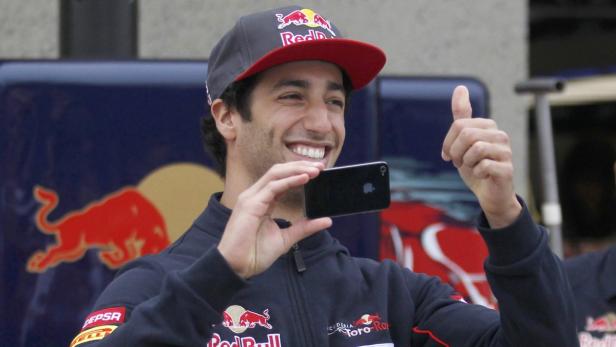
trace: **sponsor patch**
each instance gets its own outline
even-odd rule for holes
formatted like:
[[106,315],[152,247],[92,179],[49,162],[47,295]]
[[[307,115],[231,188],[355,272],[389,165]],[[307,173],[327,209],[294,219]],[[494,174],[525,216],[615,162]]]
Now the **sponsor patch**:
[[389,323],[382,321],[380,315],[376,312],[371,314],[364,314],[357,318],[351,321],[342,322],[338,322],[328,327],[328,335],[339,334],[349,338],[368,334],[379,331],[389,330]]
[[277,27],[280,31],[290,26],[293,27],[304,27],[309,29],[306,35],[296,34],[288,30],[280,33],[282,41],[284,46],[295,43],[304,41],[313,40],[326,39],[335,37],[336,35],[330,22],[319,14],[310,9],[305,8],[300,10],[295,10],[287,14],[276,14]]
[[616,346],[616,335],[612,334],[606,334],[601,337],[596,337],[587,332],[581,332],[577,335],[579,336],[580,347],[611,347]]
[[265,309],[261,313],[248,310],[241,306],[237,305],[234,305],[227,307],[223,313],[223,318],[222,325],[235,333],[242,333],[248,329],[254,328],[258,326],[267,329],[271,330],[272,326],[269,322],[270,317],[269,313],[269,309]]
[[211,339],[207,344],[207,347],[283,347],[280,334],[267,334],[267,341],[259,342],[254,338],[249,336],[242,337],[238,336],[234,336],[233,340],[231,341],[222,340],[220,334],[214,333]]
[[70,347],[74,347],[83,343],[93,341],[100,340],[104,338],[113,332],[117,327],[113,325],[105,325],[86,330],[81,332],[74,338],[70,344]]
[[120,324],[124,322],[125,320],[126,307],[113,307],[96,311],[92,313],[86,318],[82,327],[82,331],[93,327],[98,326],[110,324]]
[[588,316],[587,319],[585,330],[589,332],[616,332],[616,313],[612,312],[599,317],[593,318]]

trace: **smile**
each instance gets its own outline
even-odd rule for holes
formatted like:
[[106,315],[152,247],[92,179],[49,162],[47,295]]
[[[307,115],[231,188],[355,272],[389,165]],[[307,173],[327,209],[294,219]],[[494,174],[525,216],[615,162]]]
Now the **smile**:
[[293,145],[289,147],[292,152],[299,155],[313,159],[319,160],[324,158],[326,149],[325,147],[315,147],[303,145]]

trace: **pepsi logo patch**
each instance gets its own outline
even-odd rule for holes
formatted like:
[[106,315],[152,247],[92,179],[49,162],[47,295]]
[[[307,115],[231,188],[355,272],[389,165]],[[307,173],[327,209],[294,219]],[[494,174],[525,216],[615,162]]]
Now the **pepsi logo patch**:
[[82,327],[82,331],[90,328],[103,325],[114,324],[118,325],[124,323],[125,319],[126,311],[126,307],[113,307],[96,311],[92,313],[86,318]]

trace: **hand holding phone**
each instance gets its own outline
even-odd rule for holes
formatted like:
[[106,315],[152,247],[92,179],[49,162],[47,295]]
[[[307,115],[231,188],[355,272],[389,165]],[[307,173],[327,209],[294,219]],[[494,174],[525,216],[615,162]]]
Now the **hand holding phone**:
[[311,218],[328,217],[375,211],[387,208],[390,203],[389,168],[386,162],[381,161],[333,168],[324,170],[315,178],[309,181],[304,187],[306,217]]

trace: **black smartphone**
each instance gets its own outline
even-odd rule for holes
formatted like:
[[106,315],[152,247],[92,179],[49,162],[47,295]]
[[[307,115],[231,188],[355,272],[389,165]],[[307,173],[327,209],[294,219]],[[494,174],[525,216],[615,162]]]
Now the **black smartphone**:
[[315,178],[309,181],[304,187],[306,217],[311,218],[338,216],[379,210],[387,208],[390,203],[389,168],[386,162],[380,161],[332,168],[324,170]]

